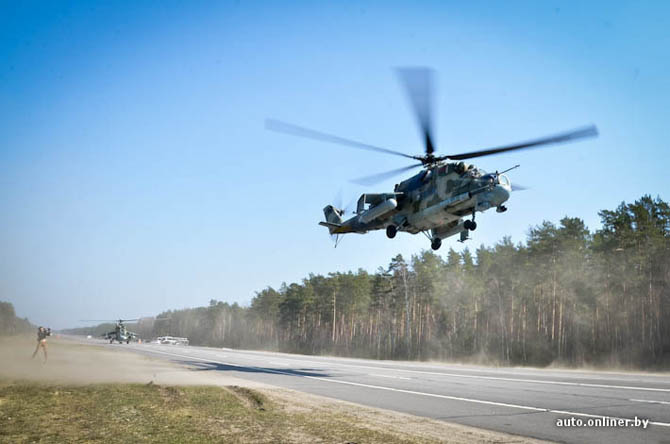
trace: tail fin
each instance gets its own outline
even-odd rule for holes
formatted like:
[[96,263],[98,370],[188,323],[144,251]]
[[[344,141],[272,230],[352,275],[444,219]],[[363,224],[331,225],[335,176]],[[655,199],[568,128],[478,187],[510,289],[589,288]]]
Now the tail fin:
[[335,229],[342,225],[343,221],[342,216],[344,212],[336,208],[332,205],[327,205],[323,210],[326,220],[326,222],[319,223],[327,227],[331,235]]

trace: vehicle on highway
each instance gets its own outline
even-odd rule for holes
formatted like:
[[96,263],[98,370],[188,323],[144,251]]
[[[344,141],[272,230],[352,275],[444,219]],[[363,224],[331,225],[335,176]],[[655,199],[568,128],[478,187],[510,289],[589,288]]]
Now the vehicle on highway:
[[155,341],[152,341],[152,343],[157,343],[171,345],[189,345],[189,341],[188,338],[183,337],[163,336],[162,337],[158,337]]

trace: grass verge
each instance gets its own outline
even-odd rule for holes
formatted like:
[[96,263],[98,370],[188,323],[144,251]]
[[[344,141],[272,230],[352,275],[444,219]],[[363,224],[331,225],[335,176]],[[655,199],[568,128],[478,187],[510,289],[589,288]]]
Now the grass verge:
[[150,384],[98,384],[82,386],[11,383],[0,383],[0,441],[16,443],[41,442],[103,442],[107,443],[128,442],[162,442],[185,443],[208,442],[271,443],[284,442],[392,443],[409,442],[413,443],[434,441],[374,429],[353,422],[350,415],[342,414],[320,415],[309,412],[294,411],[270,399],[258,391],[240,387],[221,387],[201,386],[179,387]]

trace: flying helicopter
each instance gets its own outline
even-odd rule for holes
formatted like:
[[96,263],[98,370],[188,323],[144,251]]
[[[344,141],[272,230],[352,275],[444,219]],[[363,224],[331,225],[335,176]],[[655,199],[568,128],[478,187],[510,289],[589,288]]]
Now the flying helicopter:
[[353,180],[354,183],[369,186],[417,168],[423,168],[418,174],[396,184],[392,192],[365,193],[360,196],[353,216],[345,220],[345,210],[332,205],[325,206],[323,210],[326,220],[319,223],[335,236],[336,246],[340,235],[351,233],[363,234],[371,231],[385,229],[388,238],[394,238],[399,231],[413,234],[424,233],[430,241],[432,250],[439,250],[443,239],[459,234],[461,243],[469,239],[469,233],[478,228],[475,219],[476,213],[495,208],[499,214],[508,210],[505,205],[513,191],[525,189],[512,183],[505,173],[519,166],[517,165],[500,172],[489,173],[463,161],[470,159],[513,151],[529,149],[570,142],[599,135],[596,126],[591,125],[541,138],[513,144],[455,154],[436,155],[432,128],[433,116],[433,71],[427,67],[399,68],[397,72],[417,120],[424,146],[424,155],[413,155],[344,138],[331,134],[272,119],[266,119],[265,126],[268,130],[300,137],[408,158],[418,162],[401,168]]

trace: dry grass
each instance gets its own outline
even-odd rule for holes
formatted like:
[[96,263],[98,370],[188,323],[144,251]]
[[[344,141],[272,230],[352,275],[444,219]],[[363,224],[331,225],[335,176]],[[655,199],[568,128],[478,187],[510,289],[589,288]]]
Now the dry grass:
[[529,439],[372,408],[275,387],[215,372],[198,372],[190,368],[124,351],[122,347],[93,346],[54,338],[50,340],[49,361],[44,365],[39,358],[30,359],[35,342],[31,337],[0,338],[0,443],[126,442],[329,443],[423,443],[445,442],[469,444],[476,442],[495,443],[536,442]]
[[136,442],[174,442],[301,443],[305,442],[344,443],[369,443],[434,442],[434,440],[400,435],[370,428],[363,423],[352,422],[352,417],[339,413],[327,415],[291,411],[257,391],[238,387],[177,387],[152,384],[101,384],[82,386],[8,383],[0,386],[0,441],[16,443],[43,442],[103,442],[107,443]]

